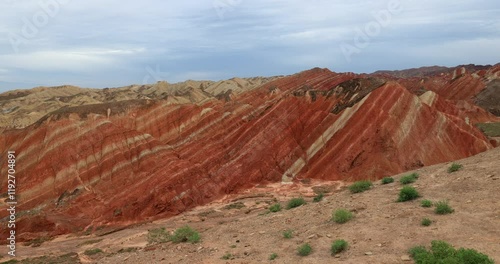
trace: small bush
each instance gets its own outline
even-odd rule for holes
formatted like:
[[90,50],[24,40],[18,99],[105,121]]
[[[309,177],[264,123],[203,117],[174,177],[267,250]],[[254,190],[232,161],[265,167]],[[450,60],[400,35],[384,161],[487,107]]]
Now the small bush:
[[226,260],[232,259],[233,257],[234,256],[230,253],[227,253],[221,257],[221,259]]
[[493,260],[486,255],[478,252],[472,249],[465,249],[461,248],[457,250],[447,243],[443,241],[431,241],[431,249],[429,252],[425,247],[421,246],[415,247],[410,249],[409,253],[414,260],[416,264],[437,263],[444,263],[485,264],[494,264]]
[[126,247],[128,248],[123,248],[118,251],[117,253],[129,253],[138,251],[139,249],[135,247]]
[[394,182],[394,178],[390,177],[384,177],[382,180],[382,184],[387,184],[392,183]]
[[416,173],[411,173],[413,174],[406,175],[400,178],[400,183],[405,185],[408,184],[415,182],[418,178],[420,176]]
[[464,167],[460,164],[456,163],[452,163],[448,169],[448,173],[452,173],[458,171]]
[[179,243],[186,242],[195,243],[199,242],[200,238],[200,237],[199,233],[188,226],[184,226],[175,230],[173,234],[170,238],[170,240],[174,243]]
[[279,257],[278,256],[276,253],[272,253],[269,257],[269,260],[274,260]]
[[453,210],[449,205],[447,201],[440,201],[435,204],[436,207],[435,210],[436,215],[437,214],[441,214],[441,215],[445,214],[449,214],[454,212],[454,208]]
[[414,200],[421,196],[419,195],[418,191],[413,187],[409,186],[405,186],[400,190],[398,202],[402,202]]
[[427,208],[432,207],[432,201],[428,200],[422,200],[421,202],[421,206]]
[[333,242],[331,248],[331,254],[334,255],[343,251],[347,249],[348,245],[348,243],[344,240],[337,240]]
[[53,239],[52,237],[44,236],[41,237],[39,237],[24,243],[23,242],[24,246],[39,247],[44,243],[44,242],[49,241]]
[[372,185],[373,184],[369,181],[359,181],[354,183],[348,187],[352,194],[353,193],[360,193],[365,191],[369,189]]
[[335,211],[333,215],[333,221],[340,224],[345,223],[352,219],[353,215],[350,211],[343,209],[339,209]]
[[427,218],[423,218],[425,219],[422,219],[421,224],[423,226],[430,226],[432,222],[433,221]]
[[298,250],[298,255],[302,256],[306,256],[310,255],[312,251],[312,247],[307,243],[305,243],[298,247],[297,252]]
[[236,202],[236,203],[229,204],[224,207],[223,209],[227,210],[236,209],[240,209],[246,207],[244,203],[240,202]]
[[324,195],[323,193],[319,193],[318,195],[313,198],[313,202],[319,202],[323,200],[324,196]]
[[269,207],[269,211],[275,213],[273,212],[277,212],[281,211],[282,208],[280,204],[278,203],[275,204]]
[[289,201],[287,205],[287,209],[290,209],[298,207],[307,203],[306,202],[304,199],[305,198],[299,197],[301,198],[293,198]]
[[97,248],[93,249],[89,249],[85,251],[84,252],[85,255],[90,256],[98,254],[104,252],[101,249]]
[[148,231],[147,239],[150,245],[151,244],[156,244],[168,242],[170,239],[170,234],[162,227],[163,228],[159,228],[153,229]]
[[293,237],[293,231],[291,230],[285,230],[283,233],[283,237],[287,239],[289,239]]

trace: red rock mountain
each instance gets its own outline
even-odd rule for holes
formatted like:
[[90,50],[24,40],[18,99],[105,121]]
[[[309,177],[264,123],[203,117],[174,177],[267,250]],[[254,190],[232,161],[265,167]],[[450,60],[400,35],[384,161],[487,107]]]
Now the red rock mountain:
[[[133,100],[115,101],[61,108],[46,115],[35,123],[21,129],[3,129],[0,138],[0,154],[3,158],[10,149],[17,152],[18,210],[18,232],[25,241],[43,235],[53,235],[112,226],[122,226],[174,215],[222,196],[260,184],[280,181],[286,183],[308,178],[351,181],[362,179],[375,179],[420,167],[467,157],[494,148],[496,144],[475,127],[475,123],[500,121],[495,114],[499,106],[492,102],[482,107],[480,96],[496,90],[500,69],[498,65],[475,71],[460,68],[431,76],[401,79],[388,73],[358,75],[350,73],[341,74],[317,68],[286,77],[273,78],[240,92],[229,90],[215,94],[190,89],[188,97],[193,99],[193,94],[204,94],[198,99],[174,103],[166,97],[161,99],[142,98]],[[6,205],[1,202],[0,217],[6,222]],[[6,191],[7,177],[1,177],[2,190]],[[7,175],[5,161],[0,169],[0,175]],[[2,233],[8,232],[2,224]]]

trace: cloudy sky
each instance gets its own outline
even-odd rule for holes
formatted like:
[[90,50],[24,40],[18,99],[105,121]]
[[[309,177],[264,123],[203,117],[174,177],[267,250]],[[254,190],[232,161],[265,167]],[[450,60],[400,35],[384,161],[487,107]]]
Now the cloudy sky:
[[221,80],[236,76],[243,77],[291,74],[314,67],[325,67],[337,72],[371,72],[381,69],[400,69],[432,65],[454,66],[461,64],[495,64],[500,62],[500,1],[496,0],[379,0],[342,1],[332,0],[189,0],[184,1],[156,0],[130,1],[124,0],[0,0],[0,91],[44,85],[49,86],[65,84],[101,88],[156,82],[160,80],[175,82],[191,79]]

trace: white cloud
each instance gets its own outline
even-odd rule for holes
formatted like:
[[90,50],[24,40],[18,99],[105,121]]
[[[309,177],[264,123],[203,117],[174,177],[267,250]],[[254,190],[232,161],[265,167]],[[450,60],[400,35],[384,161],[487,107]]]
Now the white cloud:
[[[475,63],[500,61],[497,37],[500,33],[500,3],[496,0],[442,0],[401,0],[403,12],[392,17],[391,24],[370,40],[370,46],[354,57],[351,63],[346,62],[339,49],[340,42],[353,42],[357,29],[374,20],[373,13],[385,9],[390,0],[382,1],[365,0],[350,2],[335,0],[251,0],[233,1],[219,0],[197,1],[151,0],[145,1],[102,0],[69,1],[47,25],[40,29],[36,37],[20,47],[18,54],[14,54],[6,36],[8,32],[20,32],[23,25],[22,18],[30,18],[41,9],[38,2],[52,0],[36,0],[10,1],[0,0],[0,68],[9,71],[0,74],[20,82],[70,82],[85,86],[92,80],[92,85],[113,86],[126,81],[140,83],[147,72],[145,68],[158,65],[176,81],[187,79],[216,79],[241,75],[267,75],[275,73],[290,73],[317,66],[358,72],[366,70],[366,65],[382,69],[392,65],[415,67],[407,62],[442,64],[447,65],[457,61]],[[221,20],[212,4],[216,1],[235,4],[225,11]]]
[[143,52],[145,48],[139,48],[137,49],[93,49],[71,50],[39,51],[21,54],[16,54],[0,55],[0,66],[5,67],[13,68],[17,70],[23,70],[47,72],[62,71],[60,72],[73,71],[91,72],[109,67],[118,61],[118,56],[125,55],[131,55]]

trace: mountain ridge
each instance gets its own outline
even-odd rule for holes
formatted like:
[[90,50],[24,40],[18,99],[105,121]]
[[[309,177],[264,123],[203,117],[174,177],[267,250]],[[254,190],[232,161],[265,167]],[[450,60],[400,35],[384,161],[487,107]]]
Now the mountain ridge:
[[[60,108],[47,114],[35,124],[19,129],[4,129],[0,137],[0,151],[14,150],[18,153],[17,174],[21,184],[19,188],[21,240],[30,240],[43,234],[54,235],[97,229],[104,226],[121,226],[173,216],[231,193],[236,193],[260,184],[280,182],[286,184],[306,179],[345,180],[375,179],[442,162],[464,158],[494,148],[498,142],[483,134],[474,124],[488,122],[500,122],[499,118],[474,103],[475,96],[486,90],[489,83],[498,79],[499,67],[476,72],[459,69],[425,80],[425,93],[419,91],[422,80],[385,78],[371,75],[333,72],[327,69],[316,68],[265,82],[232,92],[231,85],[220,84],[205,97],[191,91],[196,87],[184,87],[186,94],[163,83],[147,88],[158,97],[167,92],[167,97],[159,99],[145,98],[135,104],[124,101]],[[110,97],[124,98],[120,90]],[[5,173],[5,168],[0,168],[0,173]],[[6,217],[4,209],[0,217]]]

